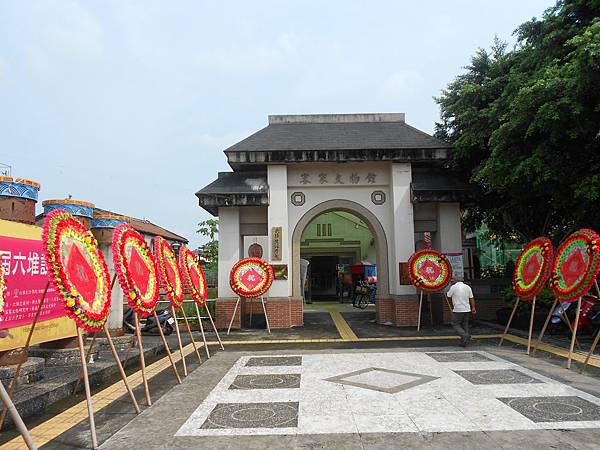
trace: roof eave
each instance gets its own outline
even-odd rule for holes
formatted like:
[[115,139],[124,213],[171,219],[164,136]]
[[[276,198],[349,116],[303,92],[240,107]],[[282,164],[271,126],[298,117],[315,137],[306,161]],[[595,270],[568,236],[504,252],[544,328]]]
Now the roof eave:
[[268,206],[269,206],[269,199],[267,193],[204,193],[200,191],[196,193],[199,201],[199,205],[213,216],[218,216],[218,209],[222,207]]
[[287,164],[313,162],[352,162],[375,161],[406,162],[445,162],[451,157],[452,146],[447,147],[416,148],[394,149],[357,149],[335,150],[279,150],[257,151],[224,151],[227,157],[229,165],[235,170],[245,166],[262,166],[272,164]]

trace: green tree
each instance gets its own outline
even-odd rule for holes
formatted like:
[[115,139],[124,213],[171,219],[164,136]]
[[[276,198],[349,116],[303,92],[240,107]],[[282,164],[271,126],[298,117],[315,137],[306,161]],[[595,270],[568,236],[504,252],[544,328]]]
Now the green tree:
[[218,255],[219,243],[217,239],[215,239],[218,234],[218,227],[219,223],[218,219],[209,219],[199,223],[197,233],[198,233],[209,238],[209,242],[200,246],[200,256],[208,262],[208,267],[216,266],[218,259]]
[[516,30],[517,44],[513,50],[507,52],[505,44],[495,40],[490,51],[478,49],[465,73],[456,77],[436,100],[441,108],[441,121],[436,124],[436,135],[453,143],[455,148],[451,164],[452,169],[471,182],[475,192],[473,205],[465,211],[465,226],[472,230],[484,221],[492,231],[502,236],[518,234],[524,242],[538,235],[547,235],[557,241],[579,227],[599,228],[600,224],[600,62],[600,2],[596,0],[565,0],[548,9],[540,20],[534,19],[523,24]]

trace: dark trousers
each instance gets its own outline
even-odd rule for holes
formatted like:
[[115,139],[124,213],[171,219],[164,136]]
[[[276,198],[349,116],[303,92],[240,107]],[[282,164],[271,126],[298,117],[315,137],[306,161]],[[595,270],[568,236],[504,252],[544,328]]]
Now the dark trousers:
[[470,330],[469,323],[471,312],[452,312],[452,326],[456,332],[461,338],[463,342],[470,337]]

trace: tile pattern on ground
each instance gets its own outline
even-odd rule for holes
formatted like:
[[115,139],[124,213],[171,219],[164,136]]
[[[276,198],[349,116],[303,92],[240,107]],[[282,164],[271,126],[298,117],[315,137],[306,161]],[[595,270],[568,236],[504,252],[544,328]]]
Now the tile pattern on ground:
[[279,389],[300,388],[300,374],[257,374],[253,375],[238,375],[228,389],[252,390],[250,389]]
[[554,397],[536,397],[502,398],[498,399],[515,410],[524,415],[534,422],[567,422],[596,421],[600,420],[600,405],[591,402],[576,396],[556,396]]
[[492,361],[491,359],[483,355],[479,352],[465,351],[456,351],[454,352],[435,352],[425,353],[429,356],[439,362],[477,362]]
[[221,403],[217,404],[201,427],[203,429],[260,428],[283,428],[296,427],[298,419],[298,402],[267,402],[263,403]]
[[438,379],[438,377],[378,368],[368,368],[332,377],[324,380],[344,385],[352,386],[390,394],[394,394],[420,385]]
[[247,361],[246,365],[247,367],[264,366],[300,366],[302,363],[302,356],[293,356],[291,357],[283,356],[281,357],[252,357]]
[[[590,428],[600,428],[600,398],[576,389],[483,351],[422,352],[418,351],[384,352],[354,352],[304,354],[301,358],[296,356],[282,356],[277,359],[253,356],[241,356],[177,432],[176,436],[205,436],[393,433],[409,432],[421,433]],[[296,425],[279,418],[278,412],[261,411],[257,418],[266,421],[257,427],[249,423],[234,426],[223,421],[227,411],[238,419],[250,413],[243,409],[238,414],[239,405],[274,404],[289,403],[297,405]],[[240,375],[289,375],[291,371],[300,373],[300,389],[228,389]],[[533,414],[544,404],[539,399],[546,399],[554,405],[554,397],[570,398],[568,407],[551,406],[550,411],[559,411],[555,416]],[[495,383],[475,384],[463,374],[475,372],[487,373]],[[284,358],[302,364],[294,367],[279,365]],[[224,404],[237,404],[224,412],[219,412]],[[508,383],[510,377],[526,382]]]
[[517,370],[511,369],[503,369],[499,370],[458,370],[454,372],[474,384],[482,385],[505,384],[543,383],[544,382]]

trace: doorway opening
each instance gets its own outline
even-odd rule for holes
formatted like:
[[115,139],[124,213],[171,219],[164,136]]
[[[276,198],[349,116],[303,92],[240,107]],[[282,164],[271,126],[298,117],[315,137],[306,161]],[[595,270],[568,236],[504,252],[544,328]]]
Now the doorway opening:
[[[306,303],[332,302],[343,303],[357,303],[357,297],[361,299],[365,307],[374,302],[377,283],[377,249],[375,237],[365,221],[351,212],[344,210],[329,210],[314,217],[305,227],[300,238],[300,257],[308,267],[303,288]],[[372,295],[372,302],[368,301]]]

